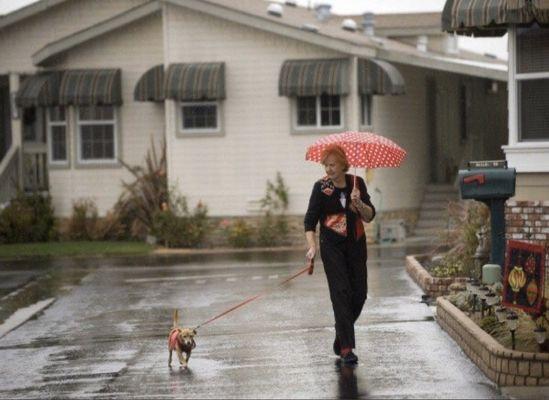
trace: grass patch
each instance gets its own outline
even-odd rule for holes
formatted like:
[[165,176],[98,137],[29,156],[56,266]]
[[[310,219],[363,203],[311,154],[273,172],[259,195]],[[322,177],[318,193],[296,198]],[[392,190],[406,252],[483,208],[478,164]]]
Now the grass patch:
[[73,257],[96,256],[123,255],[145,255],[150,253],[154,248],[153,246],[140,242],[90,241],[76,241],[72,242],[55,242],[33,243],[9,244],[0,246],[0,258],[7,259],[15,259],[31,257]]

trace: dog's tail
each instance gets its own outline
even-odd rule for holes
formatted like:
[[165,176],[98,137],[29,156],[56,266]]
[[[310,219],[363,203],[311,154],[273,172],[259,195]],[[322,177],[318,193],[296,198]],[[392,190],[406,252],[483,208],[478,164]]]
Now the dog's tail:
[[178,311],[179,310],[175,309],[173,315],[173,328],[176,328],[178,325]]

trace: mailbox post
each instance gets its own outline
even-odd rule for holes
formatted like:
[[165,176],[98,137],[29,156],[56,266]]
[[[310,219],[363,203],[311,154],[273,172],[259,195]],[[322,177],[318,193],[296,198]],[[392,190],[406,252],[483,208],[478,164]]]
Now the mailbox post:
[[504,211],[505,201],[515,195],[516,169],[507,167],[507,161],[487,161],[469,162],[467,170],[459,170],[459,177],[461,199],[472,199],[483,202],[490,208],[491,218],[491,249],[490,262],[499,265],[503,269],[505,254],[505,220]]

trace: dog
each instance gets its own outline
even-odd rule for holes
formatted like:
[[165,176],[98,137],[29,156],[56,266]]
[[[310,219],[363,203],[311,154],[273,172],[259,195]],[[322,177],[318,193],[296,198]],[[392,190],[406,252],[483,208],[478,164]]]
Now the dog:
[[[186,368],[192,351],[196,346],[194,338],[197,333],[195,329],[187,328],[180,328],[178,325],[178,311],[175,309],[173,316],[173,325],[168,336],[168,347],[169,355],[168,366],[171,367],[172,356],[172,352],[176,351],[181,366]],[[184,352],[186,356],[182,356]]]

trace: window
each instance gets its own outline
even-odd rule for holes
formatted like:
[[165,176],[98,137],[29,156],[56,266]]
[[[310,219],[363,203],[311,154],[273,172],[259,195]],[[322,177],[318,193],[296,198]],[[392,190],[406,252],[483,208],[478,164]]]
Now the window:
[[61,106],[49,108],[47,111],[47,129],[49,148],[49,162],[52,164],[68,164],[67,128],[66,113],[65,107]]
[[305,96],[296,98],[296,127],[301,128],[342,127],[342,113],[340,95],[328,95],[324,94],[320,96]]
[[116,122],[115,111],[113,106],[86,106],[78,108],[78,160],[81,162],[115,162],[117,153]]
[[370,95],[362,95],[361,98],[361,125],[366,126],[372,126],[372,96]]
[[181,122],[180,126],[182,132],[219,132],[219,107],[218,102],[211,102],[206,101],[202,102],[189,102],[181,103]]
[[534,23],[533,27],[516,29],[516,73],[518,116],[518,140],[522,142],[533,141],[549,141],[549,29],[543,29]]
[[316,108],[317,98],[314,96],[310,96],[306,97],[297,97],[297,124],[300,126],[317,126],[317,115]]

